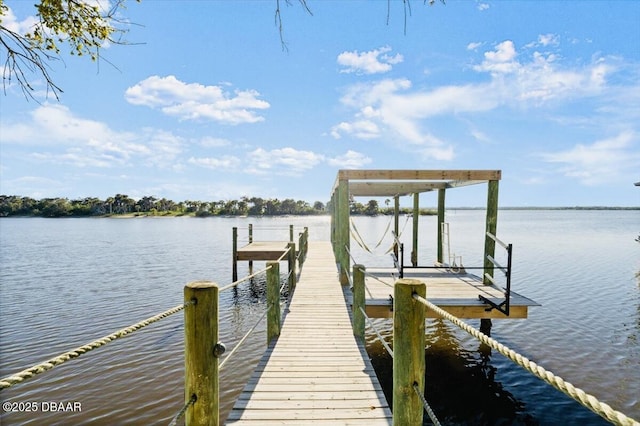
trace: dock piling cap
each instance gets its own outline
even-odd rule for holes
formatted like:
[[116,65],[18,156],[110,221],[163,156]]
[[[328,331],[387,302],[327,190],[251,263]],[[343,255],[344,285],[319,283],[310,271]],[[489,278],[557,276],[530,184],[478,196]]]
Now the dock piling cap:
[[188,288],[195,289],[206,289],[219,286],[215,283],[210,281],[194,281],[196,282],[191,282],[186,285]]
[[401,278],[396,281],[396,284],[415,286],[424,285],[424,284],[421,280],[410,278]]

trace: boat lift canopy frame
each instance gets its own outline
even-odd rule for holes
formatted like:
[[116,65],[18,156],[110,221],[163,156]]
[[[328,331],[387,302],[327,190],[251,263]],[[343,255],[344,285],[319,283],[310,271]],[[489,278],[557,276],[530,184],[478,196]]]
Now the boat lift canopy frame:
[[332,190],[330,206],[332,223],[331,228],[331,240],[339,270],[341,283],[347,284],[350,265],[349,251],[350,247],[350,201],[355,197],[393,197],[395,202],[394,216],[395,222],[395,236],[399,231],[399,197],[413,194],[413,241],[411,259],[412,267],[418,267],[418,220],[420,212],[419,193],[438,190],[438,212],[437,263],[443,263],[442,238],[441,225],[444,221],[446,191],[454,188],[486,183],[488,187],[487,193],[483,284],[491,284],[495,266],[491,261],[495,255],[495,237],[497,228],[498,194],[499,181],[501,177],[501,170],[393,170],[369,169],[367,170],[339,170]]

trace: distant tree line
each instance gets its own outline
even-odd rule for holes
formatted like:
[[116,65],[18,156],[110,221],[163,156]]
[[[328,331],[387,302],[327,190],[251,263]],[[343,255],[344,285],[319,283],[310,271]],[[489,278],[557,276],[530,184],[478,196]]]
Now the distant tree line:
[[[94,197],[76,199],[60,198],[45,198],[38,200],[28,197],[0,195],[0,217],[17,216],[60,217],[110,216],[115,215],[150,216],[175,216],[188,215],[200,217],[215,216],[267,216],[290,215],[315,215],[328,214],[328,206],[318,200],[312,204],[304,201],[289,199],[265,199],[258,197],[243,197],[238,200],[200,201],[189,200],[177,202],[164,198],[146,196],[137,200],[121,193],[104,200]],[[365,215],[392,214],[394,209],[387,207],[381,209],[375,199],[365,204],[351,201],[351,213],[355,215]],[[424,210],[421,214],[430,214]],[[402,213],[409,213],[403,209]]]

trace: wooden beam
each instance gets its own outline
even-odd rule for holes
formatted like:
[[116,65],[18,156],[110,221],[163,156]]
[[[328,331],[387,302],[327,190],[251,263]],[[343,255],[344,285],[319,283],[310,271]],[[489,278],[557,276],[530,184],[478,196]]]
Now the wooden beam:
[[[490,311],[486,311],[486,306],[447,306],[437,305],[447,312],[459,318],[466,319],[526,319],[528,316],[528,306],[510,306],[510,314],[508,317],[496,309]],[[380,301],[387,304],[374,304],[369,300],[365,310],[366,314],[371,318],[393,318],[393,310],[388,301]],[[425,308],[425,318],[440,318],[432,311]]]
[[371,196],[390,197],[398,195],[403,196],[417,193],[428,192],[445,186],[447,184],[440,182],[350,182],[349,189],[351,196]]
[[465,186],[480,184],[488,182],[485,180],[456,180],[454,181],[450,181],[445,183],[445,187],[448,188],[464,187]]
[[501,180],[501,170],[339,170],[338,175],[338,180],[468,180]]

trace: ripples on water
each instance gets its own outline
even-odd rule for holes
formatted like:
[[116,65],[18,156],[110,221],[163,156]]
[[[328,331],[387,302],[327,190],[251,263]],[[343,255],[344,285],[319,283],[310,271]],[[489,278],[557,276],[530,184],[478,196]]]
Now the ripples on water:
[[[125,220],[107,219],[0,219],[1,280],[0,285],[0,374],[1,378],[182,303],[184,283],[205,279],[224,285],[231,281],[231,228],[238,225],[242,236],[248,223],[253,222],[255,239],[288,239],[288,225],[309,226],[311,239],[329,239],[329,218],[245,219],[154,218]],[[543,305],[532,309],[528,320],[494,321],[491,336],[635,419],[640,418],[640,287],[636,274],[640,269],[640,244],[633,241],[639,229],[638,212],[499,212],[498,237],[514,244],[514,289]],[[81,401],[81,413],[1,413],[1,425],[84,424],[167,424],[183,404],[183,315],[182,311],[0,393],[2,401]],[[603,420],[501,356],[487,349],[446,321],[427,320],[427,397],[444,424],[607,424]],[[264,278],[221,294],[220,337],[230,350],[264,311]],[[221,418],[225,418],[264,350],[266,337],[262,323],[235,360],[230,360],[221,373]],[[454,211],[446,215],[451,225],[451,246],[467,265],[479,264],[482,255],[483,211]],[[368,349],[386,391],[390,394],[391,360],[380,343],[369,335]],[[421,217],[420,264],[430,264],[435,257],[435,217]],[[357,218],[358,228],[372,248],[385,231],[389,218]],[[357,260],[380,261],[351,245]],[[389,338],[392,326],[386,320],[376,320]],[[403,234],[410,242],[411,222]],[[240,264],[242,275],[247,265]]]

